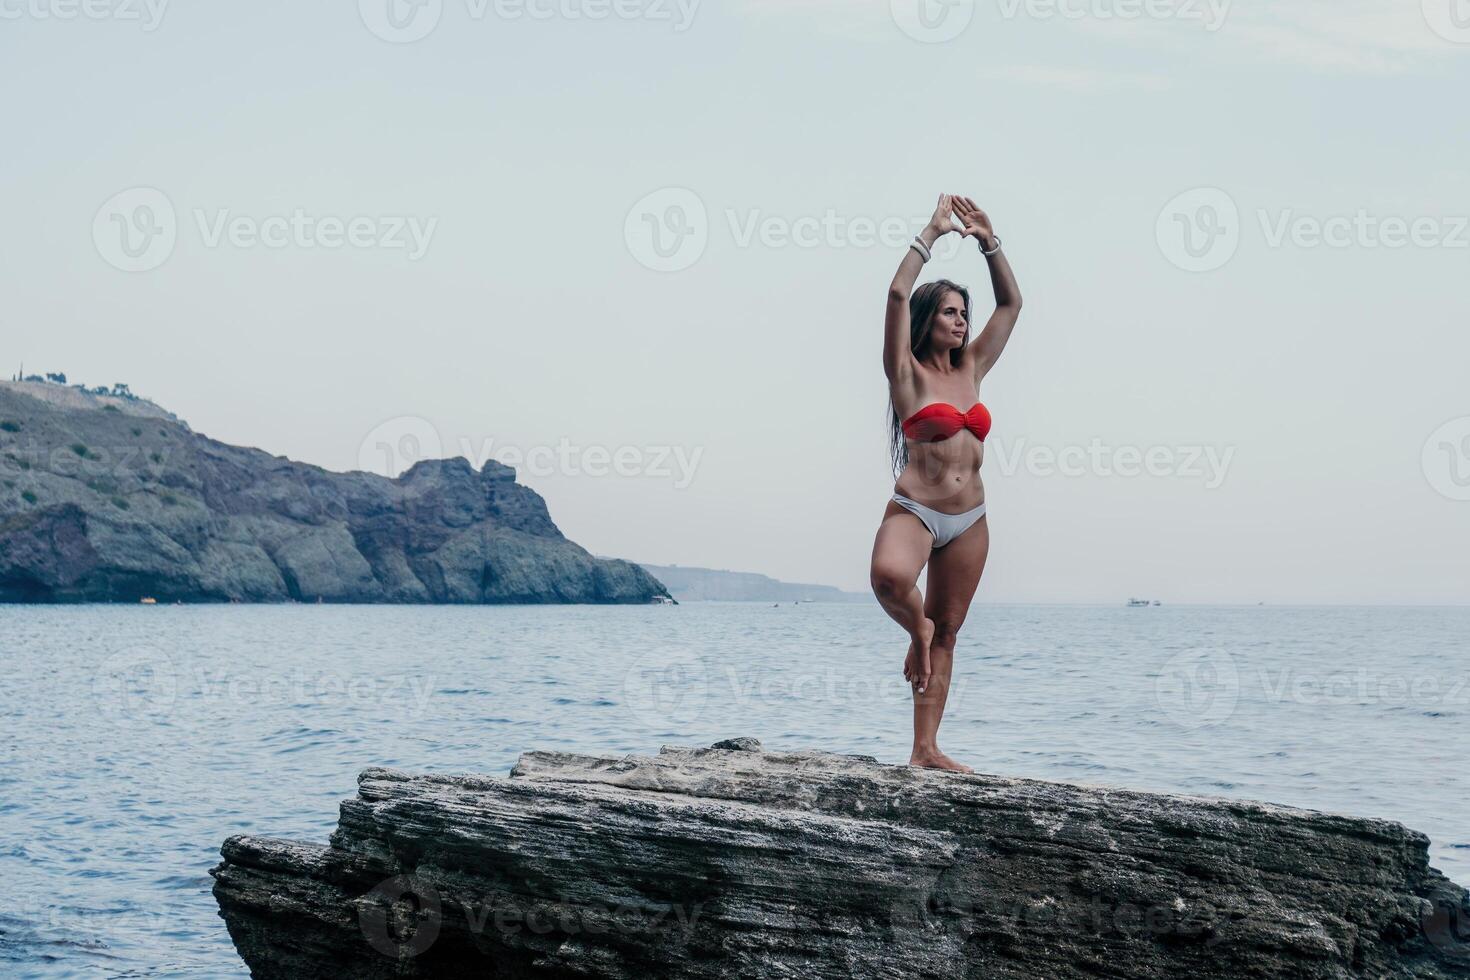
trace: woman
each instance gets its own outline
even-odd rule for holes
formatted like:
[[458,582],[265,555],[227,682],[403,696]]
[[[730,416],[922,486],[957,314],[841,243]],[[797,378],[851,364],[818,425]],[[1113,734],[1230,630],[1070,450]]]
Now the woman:
[[[905,254],[888,292],[883,360],[890,391],[891,441],[894,470],[901,470],[875,539],[871,568],[871,585],[881,605],[912,637],[902,673],[914,688],[914,741],[909,765],[974,772],[938,750],[937,733],[950,684],[955,643],[984,567],[990,545],[980,470],[991,415],[977,399],[979,385],[1007,343],[1021,308],[1021,295],[988,216],[968,197],[941,195],[934,216]],[[969,292],[963,287],[943,279],[912,288],[936,241],[956,231],[975,239],[989,266],[997,308],[975,340],[969,342]],[[915,583],[928,562],[927,598]]]

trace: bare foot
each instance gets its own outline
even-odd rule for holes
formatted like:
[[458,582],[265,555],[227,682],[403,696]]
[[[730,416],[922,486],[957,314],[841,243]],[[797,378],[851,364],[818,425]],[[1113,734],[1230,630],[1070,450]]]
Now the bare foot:
[[958,762],[936,749],[929,752],[911,754],[910,765],[928,768],[934,768],[969,773],[974,773],[974,768]]
[[[926,675],[930,673],[928,663],[930,647],[935,630],[934,620],[926,617],[920,626],[918,636],[911,639],[903,669],[904,678],[912,683],[917,684],[922,674]],[[924,693],[925,687],[918,687],[919,693]]]

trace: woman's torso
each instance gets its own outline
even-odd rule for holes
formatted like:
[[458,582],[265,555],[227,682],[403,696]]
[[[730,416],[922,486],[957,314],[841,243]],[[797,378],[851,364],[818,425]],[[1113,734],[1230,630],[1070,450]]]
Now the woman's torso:
[[[944,513],[960,513],[978,506],[985,501],[984,487],[979,472],[984,454],[984,442],[966,426],[954,434],[939,441],[921,442],[905,436],[909,460],[895,483],[895,492]],[[978,401],[976,387],[967,371],[945,379],[926,378],[922,368],[916,368],[912,385],[892,385],[891,396],[901,421],[935,402],[946,403],[965,413]]]

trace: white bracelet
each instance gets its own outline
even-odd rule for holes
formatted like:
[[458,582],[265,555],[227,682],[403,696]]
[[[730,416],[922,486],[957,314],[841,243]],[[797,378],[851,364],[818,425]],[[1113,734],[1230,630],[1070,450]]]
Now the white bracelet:
[[914,240],[910,243],[910,247],[918,251],[925,263],[931,259],[932,253],[919,236],[915,236]]
[[996,243],[994,249],[987,251],[984,250],[983,243],[980,243],[980,249],[983,255],[988,256],[992,255],[999,251],[1002,244],[1000,236],[996,235],[995,240]]

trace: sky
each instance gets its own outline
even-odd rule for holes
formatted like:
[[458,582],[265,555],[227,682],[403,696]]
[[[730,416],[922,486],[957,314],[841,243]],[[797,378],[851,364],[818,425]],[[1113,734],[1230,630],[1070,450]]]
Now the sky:
[[[380,0],[193,5],[156,0],[0,0],[0,64],[8,82],[0,172],[0,360],[91,384],[125,382],[207,435],[333,469],[397,472],[422,456],[497,457],[543,497],[562,532],[597,555],[737,570],[867,592],[873,539],[890,493],[881,303],[896,267],[942,191],[970,196],[991,214],[1026,300],[1013,340],[978,392],[995,419],[982,469],[993,545],[976,602],[1099,602],[1464,603],[1470,595],[1470,291],[1470,130],[1459,98],[1470,81],[1470,4],[1463,0],[1236,2],[1216,0]],[[968,284],[983,323],[990,291],[984,260],[953,235],[920,274]]]

